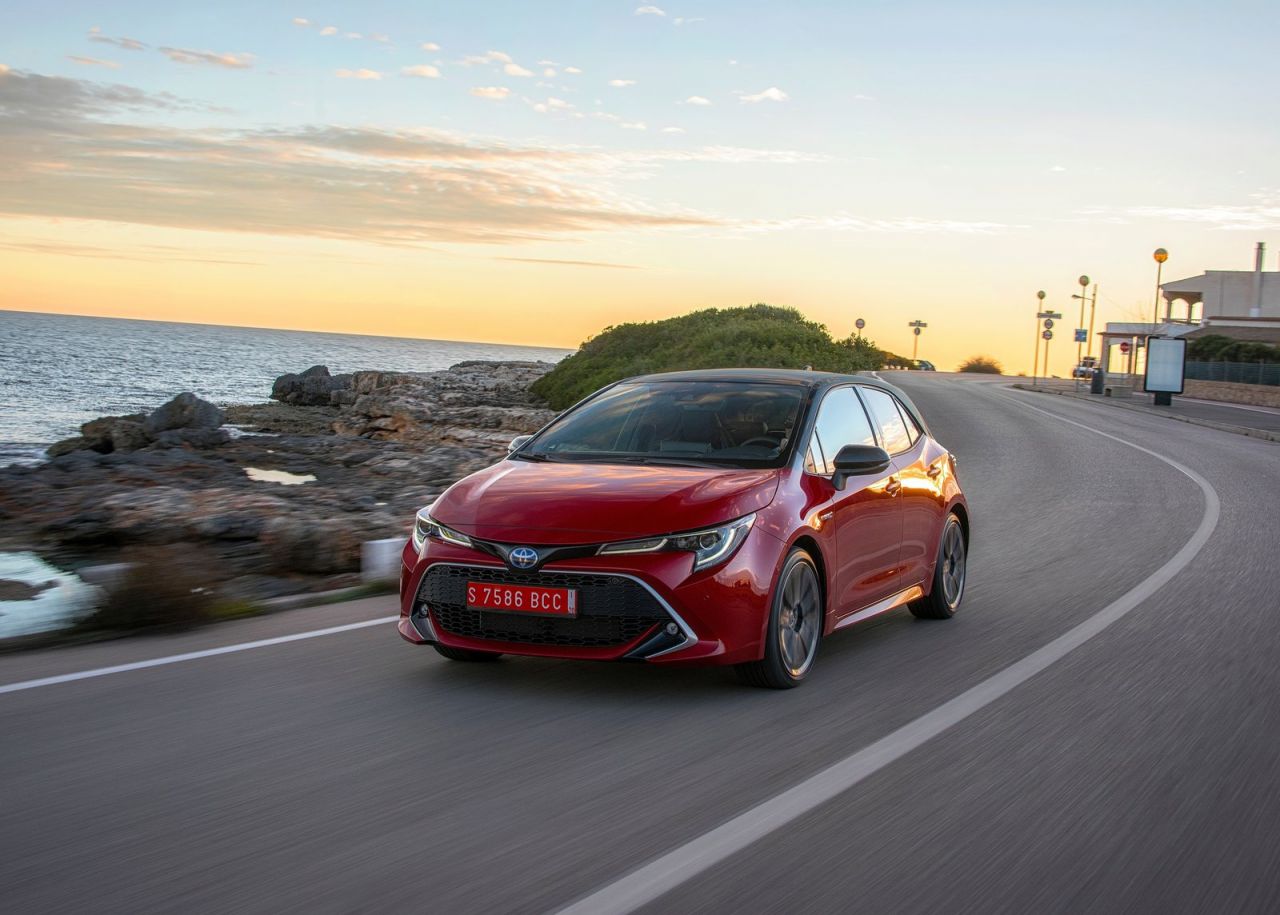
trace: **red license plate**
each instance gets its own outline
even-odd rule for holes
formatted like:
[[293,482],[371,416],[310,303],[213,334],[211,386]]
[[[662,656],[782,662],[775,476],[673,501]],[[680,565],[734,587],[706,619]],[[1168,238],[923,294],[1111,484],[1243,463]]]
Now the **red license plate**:
[[467,606],[472,609],[489,610],[559,616],[576,616],[577,610],[576,590],[564,588],[468,582],[466,596]]

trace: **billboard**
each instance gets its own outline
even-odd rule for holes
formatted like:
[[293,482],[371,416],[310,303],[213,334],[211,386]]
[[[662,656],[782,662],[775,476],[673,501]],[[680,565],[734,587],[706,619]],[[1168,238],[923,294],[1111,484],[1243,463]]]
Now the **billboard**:
[[1147,348],[1146,370],[1144,378],[1144,390],[1148,392],[1182,394],[1184,389],[1184,372],[1187,341],[1183,339],[1156,337],[1147,337]]

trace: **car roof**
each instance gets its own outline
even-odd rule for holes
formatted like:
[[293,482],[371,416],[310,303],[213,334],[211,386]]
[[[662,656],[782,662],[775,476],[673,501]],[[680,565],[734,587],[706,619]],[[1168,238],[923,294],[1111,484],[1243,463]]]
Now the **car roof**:
[[873,374],[844,374],[820,371],[773,368],[727,368],[723,369],[706,369],[650,374],[628,378],[618,383],[656,382],[751,382],[800,385],[820,390],[844,384],[855,383],[882,389],[895,395],[909,410],[917,423],[926,434],[931,434],[919,410],[908,395],[898,387]]

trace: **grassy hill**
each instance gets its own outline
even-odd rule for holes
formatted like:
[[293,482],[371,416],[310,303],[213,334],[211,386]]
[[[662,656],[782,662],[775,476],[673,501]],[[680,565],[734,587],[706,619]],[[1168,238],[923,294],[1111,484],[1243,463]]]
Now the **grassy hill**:
[[657,322],[631,323],[611,327],[587,342],[531,386],[534,393],[546,399],[554,409],[563,409],[597,389],[622,378],[646,373],[704,368],[754,367],[803,368],[807,365],[819,370],[847,372],[881,368],[887,355],[862,336],[834,340],[824,325],[807,320],[795,309],[757,304],[745,307],[703,310]]

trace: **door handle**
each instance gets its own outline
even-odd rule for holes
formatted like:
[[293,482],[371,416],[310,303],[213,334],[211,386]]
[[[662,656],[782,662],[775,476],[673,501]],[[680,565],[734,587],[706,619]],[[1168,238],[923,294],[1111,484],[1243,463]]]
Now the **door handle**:
[[890,477],[886,484],[885,490],[888,495],[895,495],[902,489],[902,484],[896,476],[894,477]]
[[942,464],[935,464],[930,466],[927,472],[927,476],[931,478],[935,478],[941,474],[943,469]]

